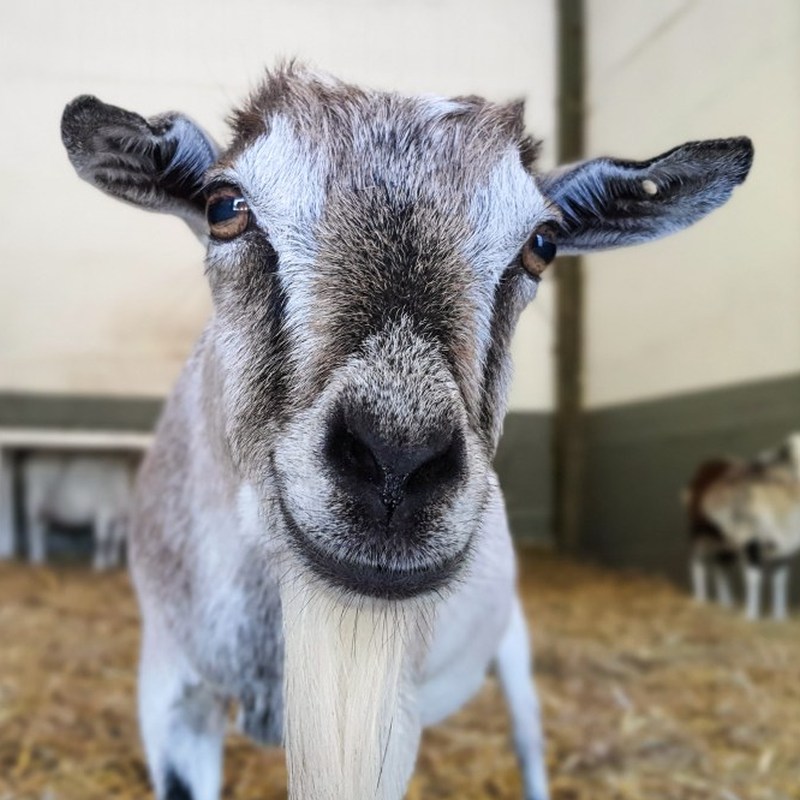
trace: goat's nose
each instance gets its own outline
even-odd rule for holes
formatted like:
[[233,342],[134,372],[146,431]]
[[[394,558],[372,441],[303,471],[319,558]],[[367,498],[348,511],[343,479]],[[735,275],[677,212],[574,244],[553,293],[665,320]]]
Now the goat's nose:
[[409,443],[399,444],[378,432],[378,428],[366,415],[359,413],[341,414],[336,416],[330,427],[327,446],[327,458],[349,491],[378,522],[389,522],[396,513],[410,513],[439,494],[456,480],[463,470],[464,456],[463,438],[451,425],[421,426],[421,432]]

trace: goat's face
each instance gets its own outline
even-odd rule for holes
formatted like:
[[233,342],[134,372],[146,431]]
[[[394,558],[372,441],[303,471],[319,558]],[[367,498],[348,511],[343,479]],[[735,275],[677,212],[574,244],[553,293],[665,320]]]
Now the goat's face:
[[[746,139],[688,145],[643,164],[602,159],[545,177],[533,172],[535,148],[523,132],[521,105],[498,106],[476,98],[445,100],[367,92],[291,67],[274,74],[233,119],[234,142],[224,154],[186,118],[172,114],[149,120],[83,97],[66,108],[63,137],[78,172],[109,193],[142,205],[181,214],[208,243],[207,269],[215,304],[214,337],[228,442],[242,476],[258,488],[262,503],[279,505],[290,543],[306,564],[330,583],[360,594],[397,598],[444,587],[467,560],[494,479],[490,464],[502,425],[510,370],[509,341],[520,312],[534,296],[541,271],[555,253],[555,236],[572,251],[643,241],[687,225],[724,201],[748,170],[752,151]],[[200,217],[207,198],[207,229]]]
[[524,161],[532,150],[523,137],[520,110],[473,100],[408,99],[337,86],[286,82],[278,90],[271,84],[234,118],[237,140],[208,175],[209,213],[212,222],[207,264],[218,316],[215,323],[231,413],[229,436],[244,472],[267,492],[278,486],[278,500],[296,551],[328,579],[358,593],[401,596],[442,586],[464,561],[480,521],[492,478],[490,464],[503,416],[509,367],[509,338],[520,311],[535,293],[538,276],[527,271],[520,256],[528,238],[555,229],[559,211],[544,199]]

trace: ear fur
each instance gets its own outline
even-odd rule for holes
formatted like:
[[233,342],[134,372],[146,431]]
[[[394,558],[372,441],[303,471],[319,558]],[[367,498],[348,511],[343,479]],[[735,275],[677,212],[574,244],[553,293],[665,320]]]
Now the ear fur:
[[561,208],[563,218],[558,238],[559,252],[582,252],[612,248],[649,241],[678,231],[692,224],[727,201],[735,187],[744,181],[752,164],[753,144],[747,137],[686,143],[647,161],[639,162],[600,158],[561,168],[540,178],[541,190]]
[[175,214],[183,218],[201,240],[207,236],[204,216],[203,179],[205,172],[217,160],[219,149],[211,138],[189,118],[173,112],[146,119],[137,114],[102,102],[95,97],[84,94],[65,106],[61,123],[61,136],[70,160],[79,176],[111,196],[148,210]]

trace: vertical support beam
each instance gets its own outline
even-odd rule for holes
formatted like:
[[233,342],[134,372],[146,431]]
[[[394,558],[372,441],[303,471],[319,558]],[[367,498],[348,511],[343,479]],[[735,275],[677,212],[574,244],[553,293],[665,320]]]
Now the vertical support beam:
[[0,447],[0,559],[11,559],[15,554],[15,523],[14,490],[13,455],[9,449]]
[[[583,378],[584,374],[583,329],[584,295],[583,269],[580,257],[570,256],[559,259],[556,265],[556,406],[554,438],[555,494],[554,512],[556,541],[559,548],[569,553],[579,549],[581,535],[585,454],[583,408]],[[558,19],[558,163],[568,163],[581,159],[584,154],[584,0],[558,0],[556,4]]]

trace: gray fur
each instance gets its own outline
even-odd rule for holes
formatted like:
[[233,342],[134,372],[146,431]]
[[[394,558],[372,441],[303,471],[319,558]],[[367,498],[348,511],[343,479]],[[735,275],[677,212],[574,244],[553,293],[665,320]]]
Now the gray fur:
[[81,177],[117,199],[151,210],[178,215],[184,219],[196,235],[202,238],[206,235],[201,176],[217,160],[218,148],[209,136],[184,115],[173,113],[159,115],[148,120],[135,113],[103,103],[93,96],[85,95],[74,99],[65,109],[62,120],[62,140],[74,167]]
[[[202,681],[212,689],[205,697],[231,698],[241,703],[246,731],[272,741],[280,730],[283,651],[278,585],[285,570],[300,562],[347,596],[333,575],[341,565],[411,577],[448,566],[429,595],[438,599],[438,622],[421,687],[441,687],[432,717],[456,707],[476,688],[509,623],[513,601],[513,556],[492,460],[502,426],[511,369],[509,345],[519,313],[535,295],[538,281],[521,267],[519,255],[525,240],[540,226],[560,227],[572,244],[623,244],[678,228],[667,197],[646,214],[667,216],[666,227],[613,222],[617,233],[609,235],[605,213],[641,213],[640,205],[606,203],[617,192],[621,167],[591,169],[592,203],[586,201],[585,169],[552,179],[535,173],[536,144],[523,131],[521,104],[499,105],[477,98],[412,98],[357,88],[290,64],[274,72],[232,118],[233,143],[219,156],[210,139],[183,116],[170,114],[148,120],[86,97],[67,106],[62,126],[64,142],[80,176],[117,198],[184,216],[199,235],[197,187],[221,182],[239,187],[250,208],[251,226],[234,240],[209,242],[206,265],[215,311],[165,409],[140,477],[131,545],[132,568],[144,616],[142,724],[156,788],[165,786],[163,759],[196,800],[214,796],[220,769],[206,761],[204,783],[190,772],[185,746],[198,732],[173,718],[188,696],[179,687]],[[425,443],[446,427],[459,441],[459,470],[419,508],[403,532],[368,519],[325,460],[330,421],[341,409],[367,417],[380,438],[399,448]],[[510,695],[537,709],[533,688],[517,686],[528,674],[526,631],[519,622],[504,649]],[[530,800],[545,800],[538,712],[535,720],[519,720],[518,740],[534,749],[522,758]],[[168,657],[174,686],[160,695],[156,659]],[[673,156],[689,174],[708,165],[692,150]],[[204,709],[208,747],[219,738],[218,717]],[[740,161],[721,158],[713,169],[742,178]],[[585,236],[575,215],[583,213],[596,234]],[[714,202],[723,202],[731,180],[714,178],[710,184],[726,186]]]

